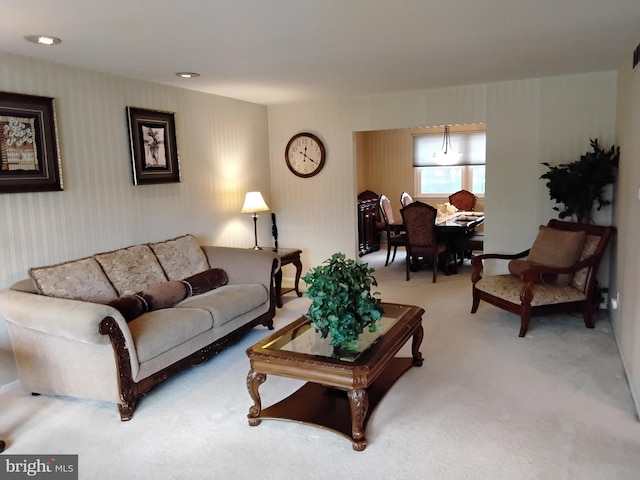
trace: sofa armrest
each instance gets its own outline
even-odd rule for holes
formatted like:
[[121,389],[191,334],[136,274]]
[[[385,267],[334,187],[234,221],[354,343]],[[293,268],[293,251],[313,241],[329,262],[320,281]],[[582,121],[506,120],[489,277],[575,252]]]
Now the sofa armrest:
[[[270,250],[256,250],[231,247],[211,246],[203,246],[202,248],[206,255],[211,268],[222,268],[227,274],[229,284],[263,284],[269,292],[273,281],[273,275],[279,266],[279,258],[277,254]],[[274,269],[274,260],[276,263],[276,269]]]
[[108,344],[111,340],[99,332],[100,322],[107,316],[113,317],[119,324],[133,349],[133,343],[125,320],[115,308],[105,305],[76,300],[64,299],[29,293],[9,289],[0,290],[0,315],[10,322],[26,328],[57,336],[93,344]]

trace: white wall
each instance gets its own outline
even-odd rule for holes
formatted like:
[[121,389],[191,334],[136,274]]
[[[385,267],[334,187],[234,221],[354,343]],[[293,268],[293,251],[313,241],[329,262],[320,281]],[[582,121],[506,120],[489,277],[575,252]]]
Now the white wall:
[[[369,187],[359,182],[353,162],[355,150],[354,132],[362,131],[463,123],[487,123],[487,190],[485,209],[489,214],[485,223],[485,246],[492,251],[520,251],[530,246],[539,225],[556,216],[544,184],[538,177],[546,171],[540,162],[560,163],[573,161],[590,148],[589,138],[598,138],[605,145],[613,144],[615,136],[616,71],[452,88],[437,89],[408,93],[337,100],[319,103],[269,106],[269,119],[273,207],[283,220],[280,242],[282,246],[296,246],[303,250],[303,263],[305,268],[317,265],[338,249],[354,257],[357,253],[356,198],[358,191]],[[302,179],[290,174],[284,163],[284,149],[291,135],[305,130],[314,132],[324,140],[328,154],[325,169],[312,179]],[[601,223],[611,223],[610,213]]]
[[[355,143],[353,132],[447,124],[484,122],[487,126],[487,170],[485,240],[486,251],[517,252],[529,247],[535,237],[538,226],[557,216],[545,185],[539,178],[547,169],[540,162],[556,164],[571,162],[590,149],[589,139],[597,138],[605,149],[614,144],[621,146],[621,164],[614,206],[597,213],[595,220],[598,224],[617,224],[618,232],[616,242],[603,266],[602,285],[622,294],[619,310],[610,310],[616,335],[638,412],[640,388],[640,303],[636,290],[640,280],[640,255],[637,250],[640,227],[637,217],[638,195],[640,180],[640,68],[633,74],[630,67],[631,49],[619,71],[534,79],[361,98],[312,104],[269,107],[270,140],[273,204],[289,227],[283,228],[282,244],[302,248],[305,269],[320,263],[336,250],[357,255],[357,238],[355,215],[357,193],[370,187],[354,176],[363,174],[363,168],[353,166]],[[328,152],[327,167],[311,180],[296,178],[285,169],[283,154],[287,141],[294,133],[311,130],[325,141]]]
[[638,213],[640,185],[640,111],[640,66],[633,72],[631,61],[634,44],[629,50],[619,69],[618,94],[618,142],[621,148],[621,155],[616,197],[615,222],[618,229],[615,253],[617,258],[610,292],[614,296],[619,292],[619,308],[610,312],[619,347],[636,406],[636,410],[640,413],[640,326],[638,322],[640,315],[640,296],[638,296],[638,286],[640,282],[640,255],[639,251],[640,223],[638,219]]
[[[250,216],[240,213],[246,190],[261,190],[268,204],[272,201],[270,194],[267,111],[264,106],[0,53],[0,91],[55,97],[64,184],[64,192],[0,194],[0,289],[26,277],[29,267],[51,264],[140,242],[156,241],[192,232],[202,243],[248,247],[253,246],[253,224]],[[133,186],[125,106],[134,106],[175,112],[182,182],[172,184]],[[0,386],[17,378],[5,323],[0,318]],[[270,223],[265,215],[259,223],[261,244],[271,245]]]

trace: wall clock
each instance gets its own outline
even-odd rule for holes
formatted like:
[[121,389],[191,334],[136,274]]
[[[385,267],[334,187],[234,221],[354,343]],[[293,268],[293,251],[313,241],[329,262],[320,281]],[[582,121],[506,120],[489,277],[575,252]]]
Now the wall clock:
[[322,142],[317,136],[310,133],[303,132],[295,135],[289,140],[285,150],[285,158],[287,166],[294,175],[304,178],[312,177],[320,172],[324,166],[326,154],[324,146]]

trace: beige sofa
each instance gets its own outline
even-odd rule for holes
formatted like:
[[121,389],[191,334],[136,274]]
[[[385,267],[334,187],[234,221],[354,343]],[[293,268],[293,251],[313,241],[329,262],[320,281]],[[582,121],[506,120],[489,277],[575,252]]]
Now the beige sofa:
[[[199,364],[235,342],[249,330],[260,324],[272,329],[275,306],[273,275],[279,265],[277,256],[272,252],[227,247],[199,246],[192,235],[150,244],[141,244],[57,265],[30,269],[30,278],[0,292],[0,315],[6,322],[15,356],[19,378],[24,389],[32,393],[77,397],[117,403],[122,421],[131,419],[137,400],[163,380],[188,366]],[[214,271],[224,281],[203,292],[190,290],[192,286],[183,279],[196,278]],[[133,315],[118,305],[126,302],[130,299],[145,307]],[[187,298],[166,295],[167,291],[175,292],[182,284]]]

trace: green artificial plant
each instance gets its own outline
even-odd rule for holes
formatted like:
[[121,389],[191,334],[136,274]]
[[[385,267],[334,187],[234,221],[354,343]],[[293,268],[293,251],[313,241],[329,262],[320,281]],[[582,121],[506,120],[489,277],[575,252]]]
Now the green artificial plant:
[[619,158],[619,147],[613,146],[608,150],[601,149],[597,140],[589,140],[593,151],[585,153],[575,162],[553,166],[546,162],[541,163],[549,170],[539,178],[547,180],[546,185],[549,191],[550,198],[557,203],[562,204],[562,208],[554,207],[559,212],[559,219],[570,217],[580,223],[591,223],[594,205],[598,210],[612,202],[604,196],[604,186],[615,182]]
[[357,340],[366,327],[372,332],[377,332],[377,321],[381,318],[383,311],[380,299],[376,297],[380,292],[371,293],[371,287],[378,285],[372,274],[374,270],[360,260],[349,259],[343,253],[337,252],[321,265],[311,269],[303,278],[307,286],[306,295],[313,300],[306,315],[315,329],[320,333],[322,338],[331,337],[331,345],[338,348],[349,350],[357,349]]

